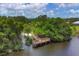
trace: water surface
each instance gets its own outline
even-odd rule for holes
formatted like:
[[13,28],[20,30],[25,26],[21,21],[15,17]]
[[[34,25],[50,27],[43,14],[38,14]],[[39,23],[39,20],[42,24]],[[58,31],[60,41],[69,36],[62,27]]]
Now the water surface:
[[18,56],[16,55],[25,56],[79,56],[79,37],[73,37],[71,41],[70,42],[56,43],[49,44],[38,48],[33,48],[30,46],[31,47],[27,46],[24,46],[24,51],[19,52],[15,52],[9,55],[13,55]]

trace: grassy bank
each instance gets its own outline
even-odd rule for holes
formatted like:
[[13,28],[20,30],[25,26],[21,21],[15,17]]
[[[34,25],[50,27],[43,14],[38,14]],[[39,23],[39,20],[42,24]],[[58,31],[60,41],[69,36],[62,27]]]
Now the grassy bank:
[[76,36],[79,35],[79,25],[73,25],[71,26],[72,32],[72,36]]

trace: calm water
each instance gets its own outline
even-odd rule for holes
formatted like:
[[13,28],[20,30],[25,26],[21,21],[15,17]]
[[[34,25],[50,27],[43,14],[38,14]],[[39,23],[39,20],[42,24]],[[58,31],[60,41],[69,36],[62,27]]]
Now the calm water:
[[27,47],[29,46],[24,46],[24,51],[19,52],[15,52],[9,55],[13,55],[18,56],[16,55],[25,56],[79,56],[79,37],[73,37],[71,41],[70,42],[58,43],[54,43],[46,45],[42,47],[37,48]]

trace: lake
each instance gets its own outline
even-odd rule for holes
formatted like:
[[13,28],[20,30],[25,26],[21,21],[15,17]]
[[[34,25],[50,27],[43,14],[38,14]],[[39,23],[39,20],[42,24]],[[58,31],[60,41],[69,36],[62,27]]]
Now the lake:
[[13,53],[8,55],[17,56],[79,56],[79,37],[72,37],[72,40],[70,42],[56,43],[49,44],[38,48],[33,48],[30,46],[24,46],[24,51],[16,52]]

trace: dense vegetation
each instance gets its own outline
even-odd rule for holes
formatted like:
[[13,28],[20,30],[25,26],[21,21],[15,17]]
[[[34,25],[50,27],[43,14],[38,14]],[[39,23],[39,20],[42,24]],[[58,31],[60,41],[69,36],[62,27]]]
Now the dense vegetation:
[[[39,35],[37,36],[42,35],[52,38],[51,39],[52,41],[56,41],[60,42],[69,40],[72,33],[71,30],[70,25],[71,27],[70,23],[67,23],[64,19],[60,18],[49,18],[45,15],[41,15],[43,16],[38,16],[37,18],[29,19],[23,16],[9,17],[4,16],[0,16],[0,53],[6,51],[7,52],[9,50],[16,50],[21,49],[22,43],[20,34],[23,32],[30,33],[34,34],[35,35]],[[28,42],[32,41],[30,40],[31,41],[26,41]]]
[[[71,34],[71,29],[69,24],[65,22],[66,21],[60,18],[49,18],[45,17],[45,19],[43,15],[40,19],[40,16],[39,19],[38,17],[36,21],[36,19],[32,21],[31,25],[31,29],[33,30],[31,30],[34,34],[39,35],[43,35],[47,36],[51,38],[51,40],[56,41],[63,41],[69,39],[69,38],[72,33]],[[32,27],[32,25],[33,25],[33,26]]]
[[[21,26],[25,23],[24,22],[28,23],[26,22],[26,18],[22,17],[9,17],[1,16],[0,19],[0,53],[5,52],[11,52],[13,50],[17,50],[21,48],[22,44],[21,45],[22,41],[21,43],[20,33],[22,32],[23,26]],[[23,22],[22,20],[23,18]]]

